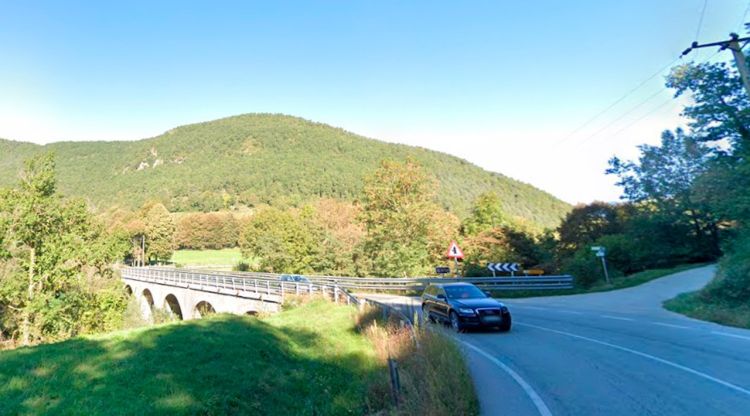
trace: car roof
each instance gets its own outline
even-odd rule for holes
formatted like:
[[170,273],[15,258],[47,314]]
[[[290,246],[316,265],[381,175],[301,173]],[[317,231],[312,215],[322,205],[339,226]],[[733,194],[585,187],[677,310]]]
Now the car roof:
[[464,282],[454,282],[450,283],[430,283],[431,286],[445,287],[466,286],[474,286],[473,284]]

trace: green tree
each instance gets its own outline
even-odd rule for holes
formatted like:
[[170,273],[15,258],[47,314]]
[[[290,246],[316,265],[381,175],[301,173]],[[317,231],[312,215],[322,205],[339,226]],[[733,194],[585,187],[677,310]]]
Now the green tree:
[[[41,341],[66,338],[78,333],[113,327],[111,311],[124,307],[124,299],[118,291],[119,283],[113,279],[109,265],[124,252],[127,246],[123,240],[112,239],[87,211],[82,201],[63,201],[55,192],[54,158],[45,154],[28,160],[22,173],[20,187],[0,192],[0,302],[3,306],[3,313],[0,319],[0,330],[25,345]],[[107,314],[107,320],[100,314],[94,310]]]
[[557,230],[559,238],[559,250],[561,256],[566,257],[581,249],[589,246],[602,236],[622,232],[622,224],[619,217],[617,207],[611,204],[596,201],[589,204],[576,206],[567,215]]
[[403,163],[385,160],[372,176],[366,179],[363,191],[361,221],[365,229],[365,235],[361,250],[371,274],[378,276],[393,277],[414,276],[426,273],[431,269],[429,243],[433,215],[440,209],[434,202],[436,181],[427,175],[415,161],[409,160]]
[[680,128],[673,133],[669,131],[663,132],[660,146],[643,145],[639,146],[641,153],[638,162],[624,162],[615,157],[610,160],[610,167],[606,173],[617,175],[619,179],[618,183],[624,190],[624,198],[632,202],[653,204],[662,216],[671,216],[674,223],[684,222],[690,225],[692,232],[685,237],[694,240],[696,250],[705,252],[708,257],[720,255],[718,220],[707,205],[695,197],[694,182],[707,171],[710,150],[704,146],[694,137],[684,133]]
[[689,118],[693,135],[700,140],[707,141],[715,141],[727,140],[736,147],[746,147],[750,140],[750,100],[743,89],[740,77],[737,71],[726,63],[705,63],[701,64],[686,64],[675,67],[671,72],[667,80],[667,87],[674,89],[676,97],[689,94],[691,98],[691,104],[687,105],[683,111],[683,115]]
[[172,257],[174,249],[174,243],[175,225],[168,211],[162,203],[157,203],[152,205],[146,210],[143,222],[145,227],[147,257],[156,261],[165,261]]
[[493,192],[486,192],[481,194],[476,198],[472,207],[470,216],[464,222],[462,229],[464,235],[475,235],[481,232],[505,225],[507,224],[501,205],[501,201],[498,195]]
[[342,258],[336,256],[341,252],[341,248],[336,246],[338,242],[328,234],[316,219],[314,209],[307,207],[295,212],[291,210],[283,211],[276,208],[268,208],[257,213],[244,228],[240,240],[240,246],[244,257],[249,258],[256,256],[260,259],[260,267],[262,271],[281,273],[331,273],[336,271]]

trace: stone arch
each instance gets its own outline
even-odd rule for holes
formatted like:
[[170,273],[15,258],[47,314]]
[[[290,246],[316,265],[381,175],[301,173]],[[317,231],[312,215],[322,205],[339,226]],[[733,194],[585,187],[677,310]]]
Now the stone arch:
[[143,289],[140,303],[141,311],[143,318],[149,321],[153,320],[153,315],[154,301],[152,293],[149,289]]
[[205,301],[201,301],[196,305],[194,309],[193,314],[195,318],[200,318],[216,313],[215,309],[209,302]]
[[132,287],[128,284],[126,284],[124,288],[125,292],[128,295],[126,296],[131,296],[133,295],[133,291]]
[[173,316],[181,320],[183,319],[182,311],[178,300],[174,294],[168,294],[164,301],[164,309],[168,312]]

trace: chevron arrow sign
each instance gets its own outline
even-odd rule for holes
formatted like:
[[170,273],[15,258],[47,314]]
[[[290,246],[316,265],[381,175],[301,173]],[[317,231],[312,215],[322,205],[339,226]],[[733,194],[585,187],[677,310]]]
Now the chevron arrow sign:
[[519,263],[489,263],[487,266],[488,269],[493,272],[518,272],[520,268]]

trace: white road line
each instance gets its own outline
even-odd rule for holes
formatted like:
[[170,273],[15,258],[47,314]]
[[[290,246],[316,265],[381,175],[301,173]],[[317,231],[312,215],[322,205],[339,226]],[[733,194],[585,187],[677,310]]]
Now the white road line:
[[737,338],[741,339],[750,340],[750,337],[739,335],[723,332],[715,331],[710,332],[713,334],[729,337]]
[[608,315],[600,315],[600,317],[610,319],[626,321],[634,321],[634,319],[621,317],[614,316]]
[[618,345],[567,332],[525,323],[516,323],[516,325],[525,326],[563,335],[587,341],[629,353],[658,362],[686,372],[713,382],[722,385],[740,393],[750,396],[750,390],[748,390],[736,385],[683,365],[642,352]]
[[516,308],[516,307],[529,309],[547,311],[551,309],[547,308],[544,308],[531,306],[523,305],[512,305],[510,306]]
[[690,327],[679,325],[665,323],[657,322],[650,322],[651,324],[656,325],[674,328],[685,329],[691,329]]
[[488,353],[468,342],[455,338],[461,343],[472,350],[483,356],[495,364],[511,376],[524,391],[531,400],[541,416],[552,416],[551,412],[547,406],[535,390],[519,375],[512,369]]
[[583,313],[581,312],[574,311],[560,310],[556,311],[556,312],[568,314],[583,315]]

